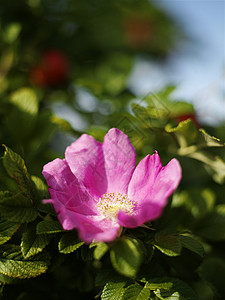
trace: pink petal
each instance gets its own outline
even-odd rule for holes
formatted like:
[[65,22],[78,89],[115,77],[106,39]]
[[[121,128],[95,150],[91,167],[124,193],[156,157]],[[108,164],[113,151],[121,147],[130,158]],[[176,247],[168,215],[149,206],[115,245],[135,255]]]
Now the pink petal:
[[87,219],[87,217],[85,221],[84,219],[83,225],[79,230],[79,238],[89,244],[90,243],[94,241],[106,242],[110,242],[114,240],[115,240],[118,235],[118,232],[120,228],[119,224],[108,222],[104,220],[96,222],[96,220],[92,219]]
[[99,197],[106,192],[107,188],[107,181],[105,172],[104,159],[102,149],[102,143],[98,142],[91,136],[84,134],[77,140],[71,146],[67,147],[65,154],[65,158],[73,174],[74,174],[80,183],[81,181],[93,196]]
[[77,179],[71,171],[66,161],[60,159],[56,159],[46,165],[45,165],[42,172],[47,182],[49,187],[49,192],[54,206],[54,201],[59,202],[67,209],[75,210],[80,213],[87,214],[96,214],[95,211],[96,211],[94,198],[90,196],[84,187],[79,183]]
[[88,193],[84,191],[80,191],[79,188],[73,189],[73,193],[70,193],[71,189],[70,191],[66,190],[63,192],[57,191],[50,188],[48,188],[52,200],[59,202],[69,210],[85,215],[96,215],[96,212],[95,203],[88,194]]
[[128,136],[118,129],[112,127],[105,136],[103,146],[103,151],[105,163],[105,169],[108,185],[107,192],[116,192],[127,193],[128,186],[136,164],[136,154],[134,148],[131,144],[129,140]]
[[71,185],[74,181],[78,182],[77,181],[76,177],[72,174],[65,160],[62,160],[58,158],[50,162],[43,167],[43,169],[42,173],[46,180],[48,184],[48,186],[55,190],[64,191],[65,184],[66,185]]
[[138,165],[132,177],[128,190],[128,196],[131,200],[136,202],[135,213],[130,216],[123,212],[118,213],[118,223],[122,226],[132,228],[139,226],[148,221],[151,221],[159,217],[162,213],[163,209],[167,203],[167,199],[177,187],[181,179],[181,168],[179,163],[176,159],[172,159],[165,167],[162,167],[160,159],[156,152],[154,155],[145,157]]
[[90,243],[95,240],[96,241],[108,242],[114,240],[116,237],[120,226],[109,221],[107,221],[99,217],[95,205],[95,200],[78,181],[77,179],[71,171],[66,161],[61,159],[57,159],[44,166],[43,174],[47,181],[51,198],[43,200],[44,203],[52,203],[58,218],[62,226],[66,230],[77,229],[81,240],[85,241],[86,243]]
[[147,199],[150,195],[154,185],[156,179],[162,167],[162,165],[158,154],[156,152],[152,155],[148,155],[143,159],[140,161],[134,172],[128,187],[128,197],[139,204]]
[[182,170],[179,162],[174,157],[167,165],[161,169],[156,181],[155,182],[152,192],[153,201],[165,207],[167,198],[172,194],[179,184],[182,176]]
[[118,221],[119,225],[128,228],[135,228],[139,226],[140,226],[146,222],[155,220],[156,219],[162,214],[163,208],[155,203],[147,202],[145,202],[138,208],[135,215],[128,215],[124,212],[119,212],[118,216]]
[[117,237],[118,231],[120,227],[118,224],[113,224],[110,222],[106,222],[105,220],[101,220],[98,216],[87,216],[68,209],[59,201],[54,201],[53,206],[58,215],[59,220],[65,230],[77,229],[80,240],[81,240],[88,244],[92,243],[94,241],[104,242],[108,242],[113,241]]

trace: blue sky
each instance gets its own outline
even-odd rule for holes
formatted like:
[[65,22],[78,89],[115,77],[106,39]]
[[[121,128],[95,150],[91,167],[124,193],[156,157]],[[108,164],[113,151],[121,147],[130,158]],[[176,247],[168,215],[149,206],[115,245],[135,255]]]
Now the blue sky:
[[134,71],[130,78],[130,85],[136,94],[143,95],[149,92],[155,92],[166,85],[171,83],[177,85],[177,89],[173,95],[174,99],[185,100],[193,103],[199,117],[204,123],[215,124],[225,121],[225,0],[157,0],[157,4],[170,14],[184,29],[190,38],[188,42],[181,44],[178,51],[173,51],[170,56],[167,64],[160,64],[154,61],[148,62],[142,58],[138,58]]

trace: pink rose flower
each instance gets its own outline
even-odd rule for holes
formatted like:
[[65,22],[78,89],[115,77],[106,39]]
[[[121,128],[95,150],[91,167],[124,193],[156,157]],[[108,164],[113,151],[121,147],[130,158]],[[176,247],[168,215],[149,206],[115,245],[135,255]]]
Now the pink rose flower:
[[153,155],[148,155],[136,166],[136,155],[134,147],[130,143],[128,136],[118,129],[112,128],[105,136],[103,143],[98,142],[91,136],[84,134],[70,146],[66,150],[65,155],[65,159],[56,159],[44,166],[43,170],[43,174],[48,184],[51,199],[44,200],[44,203],[52,203],[62,227],[66,230],[77,229],[79,234],[80,239],[87,243],[98,241],[108,242],[112,241],[117,237],[120,227],[134,228],[160,217],[169,197],[177,187],[181,179],[181,168],[179,162],[175,159],[173,159],[163,168],[159,156],[156,151]]

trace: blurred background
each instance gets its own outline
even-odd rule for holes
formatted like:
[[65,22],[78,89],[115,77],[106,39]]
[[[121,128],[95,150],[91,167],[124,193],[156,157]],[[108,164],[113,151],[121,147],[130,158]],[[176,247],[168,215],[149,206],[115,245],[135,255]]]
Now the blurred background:
[[[99,140],[110,127],[119,127],[120,121],[129,112],[132,101],[146,107],[145,100],[152,95],[161,94],[159,102],[169,97],[170,101],[185,101],[189,104],[182,107],[174,106],[167,120],[180,121],[189,117],[199,126],[219,127],[218,134],[222,138],[225,118],[224,55],[225,51],[225,9],[223,0],[188,1],[182,0],[139,1],[135,0],[94,0],[22,0],[18,1],[8,0],[1,0],[0,7],[0,121],[1,128],[0,140],[27,158],[33,172],[38,174],[43,163],[54,157],[56,152],[63,154],[66,147],[83,132],[91,133]],[[160,92],[169,88],[170,92],[165,94]]]
[[[168,84],[172,83],[176,84],[177,88],[173,95],[173,99],[183,99],[194,104],[198,117],[202,123],[211,124],[215,125],[225,120],[225,2],[222,0],[208,0],[204,1],[200,0],[191,1],[179,0],[160,0],[154,3],[171,16],[178,26],[185,32],[187,39],[177,41],[176,48],[169,52],[168,59],[162,64],[157,64],[153,61],[146,66],[143,62],[138,62],[134,75],[131,79],[131,85],[133,85],[137,93],[146,93],[150,90],[157,90]],[[138,74],[142,77],[138,82],[135,77]],[[141,80],[147,76],[149,80]]]
[[[159,275],[162,265],[163,273],[187,281],[196,291],[199,300],[224,299],[224,251],[225,205],[224,201],[225,161],[224,141],[225,137],[225,2],[221,0],[140,0],[0,0],[0,143],[9,147],[0,163],[0,190],[10,191],[15,198],[6,192],[0,202],[0,213],[11,222],[16,222],[17,233],[5,238],[6,227],[2,225],[3,235],[1,249],[22,245],[26,247],[26,234],[32,232],[31,249],[36,247],[32,237],[39,238],[35,228],[44,220],[56,219],[50,209],[41,204],[41,200],[49,197],[41,172],[46,163],[58,157],[63,158],[65,149],[83,133],[88,133],[101,142],[109,128],[116,127],[124,131],[129,137],[136,150],[138,161],[157,150],[164,165],[176,156],[181,164],[183,177],[178,190],[174,195],[171,206],[152,228],[178,228],[178,232],[192,232],[204,245],[206,256],[203,262],[195,253],[184,252],[185,257],[174,258],[170,261],[159,256]],[[99,292],[95,279],[97,271],[107,283],[105,273],[101,271],[100,264],[92,265],[88,247],[84,246],[79,253],[66,258],[58,246],[65,233],[57,235],[57,230],[51,243],[45,248],[46,244],[35,250],[46,250],[47,262],[52,257],[49,271],[44,275],[24,282],[20,285],[6,285],[4,299],[22,300],[33,299],[74,299],[93,299]],[[4,284],[19,282],[11,272],[15,255],[10,252],[9,273],[0,270],[0,296]],[[26,196],[25,216],[24,223],[20,228],[20,198],[16,197],[22,193]],[[157,277],[150,260],[146,266],[153,277]],[[111,274],[111,263],[106,255],[106,266]],[[66,248],[76,249],[72,240]],[[32,216],[33,207],[35,202],[35,221]],[[220,294],[222,298],[213,297],[214,292]],[[4,147],[0,147],[0,158],[4,152]],[[27,187],[28,172],[32,175]],[[26,254],[21,262],[27,262]],[[12,205],[7,203],[12,198]]]

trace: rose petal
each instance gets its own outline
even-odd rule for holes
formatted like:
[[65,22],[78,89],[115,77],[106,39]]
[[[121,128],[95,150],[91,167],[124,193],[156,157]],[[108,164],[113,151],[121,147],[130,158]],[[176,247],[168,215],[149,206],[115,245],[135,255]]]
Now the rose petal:
[[155,202],[159,205],[164,206],[167,198],[170,196],[177,187],[181,179],[181,168],[179,163],[176,159],[172,159],[164,168],[162,166],[159,156],[156,151],[156,154],[146,156],[138,165],[135,170],[129,185],[128,192],[128,196],[131,200],[136,202],[138,206],[143,202],[150,201]]
[[156,179],[162,167],[162,166],[159,155],[156,151],[153,155],[147,155],[145,158],[140,161],[134,172],[128,187],[128,196],[130,200],[137,202],[140,206],[140,203],[146,201],[149,197],[153,188]]
[[81,181],[88,191],[89,190],[90,194],[98,198],[107,191],[107,182],[104,163],[104,159],[102,149],[102,143],[98,142],[91,136],[83,134],[79,139],[66,149],[65,156],[67,162],[73,174],[74,174],[80,183]]
[[95,202],[90,201],[92,200],[90,196],[84,191],[80,191],[78,188],[74,189],[73,187],[73,193],[68,192],[68,190],[64,192],[56,191],[50,188],[49,187],[49,192],[52,200],[60,202],[64,206],[69,210],[72,211],[85,215],[95,215],[97,214],[95,206]]
[[72,174],[64,158],[63,160],[62,160],[58,158],[50,162],[43,167],[43,169],[42,173],[45,178],[47,182],[48,186],[55,190],[64,191],[64,187],[68,185],[72,185],[74,181],[77,181],[76,177]]
[[103,146],[103,151],[105,163],[105,169],[108,185],[107,192],[114,192],[127,193],[128,185],[135,167],[136,163],[136,154],[134,148],[131,144],[129,140],[128,136],[118,129],[112,127],[105,136]]
[[[43,174],[47,181],[51,198],[43,201],[45,203],[52,203],[60,222],[65,230],[77,229],[81,239],[87,243],[98,241],[108,242],[112,241],[117,237],[120,226],[131,228],[137,227],[148,221],[154,220],[160,216],[167,202],[167,199],[177,187],[181,178],[181,168],[179,163],[176,159],[172,159],[164,168],[156,151],[152,156],[148,155],[142,160],[135,170],[136,158],[135,151],[128,138],[124,133],[117,129],[113,128],[106,135],[103,144],[99,143],[92,137],[87,135],[83,135],[66,150],[66,158],[63,160],[57,159],[44,166],[43,170]],[[117,193],[128,194],[129,199],[135,203],[134,210],[131,215],[123,211],[118,212],[117,223],[115,219],[110,220],[103,217],[96,207],[96,203],[104,193]]]
[[90,243],[94,241],[106,242],[110,242],[114,240],[115,240],[118,235],[118,232],[120,228],[119,224],[113,223],[112,222],[103,220],[99,221],[94,220],[94,217],[90,219],[86,218],[82,224],[82,225],[83,226],[78,229],[80,238],[82,240],[89,244]]
[[149,202],[145,202],[137,209],[134,215],[128,215],[124,212],[119,212],[118,217],[118,221],[119,225],[128,228],[135,228],[139,226],[140,226],[146,222],[155,220],[156,219],[162,214],[163,208],[156,203]]
[[128,196],[131,200],[136,202],[135,207],[134,215],[129,215],[123,212],[118,213],[118,223],[122,226],[132,228],[139,226],[148,221],[151,221],[159,217],[162,213],[163,209],[167,203],[168,198],[177,187],[181,179],[181,168],[179,163],[176,159],[172,159],[165,167],[162,167],[160,159],[156,152],[154,155],[145,157],[139,164],[133,174],[128,190]]
[[168,197],[172,194],[179,184],[182,176],[182,170],[179,162],[174,157],[167,165],[161,169],[158,175],[153,188],[152,191],[152,201],[161,205],[164,206],[166,205],[166,201]]
[[87,243],[90,243],[95,240],[97,241],[108,242],[115,239],[120,226],[117,224],[105,220],[98,216],[98,213],[96,208],[94,199],[80,183],[71,171],[66,161],[61,159],[57,159],[44,166],[43,174],[47,181],[51,198],[43,200],[44,203],[51,203],[63,228],[66,230],[77,229],[81,239]]
[[76,210],[80,213],[87,214],[96,214],[95,202],[93,197],[87,192],[85,188],[81,186],[77,179],[71,171],[66,161],[60,159],[56,159],[46,165],[45,165],[42,172],[47,182],[49,187],[49,191],[52,201],[60,202],[66,209]]
[[116,225],[101,219],[97,216],[87,216],[68,209],[59,201],[54,201],[53,206],[58,215],[59,220],[65,230],[77,229],[80,240],[84,241],[85,243],[89,244],[95,241],[105,242],[109,242],[114,240],[117,236],[120,227],[117,223]]

